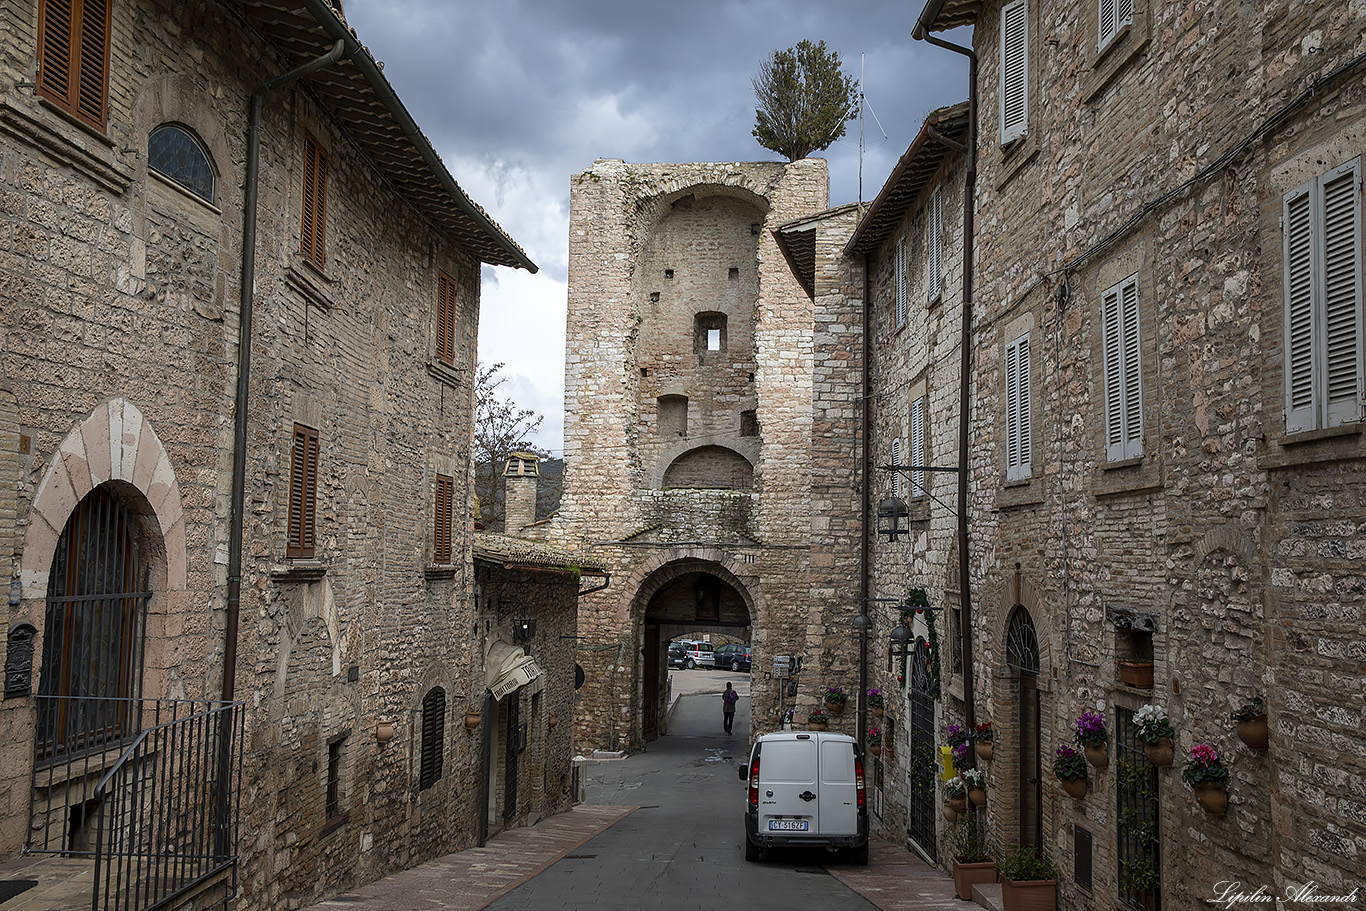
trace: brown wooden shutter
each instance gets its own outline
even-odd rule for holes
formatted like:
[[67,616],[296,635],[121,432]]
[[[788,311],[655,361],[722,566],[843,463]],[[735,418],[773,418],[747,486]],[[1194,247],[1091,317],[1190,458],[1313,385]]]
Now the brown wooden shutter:
[[443,776],[444,743],[444,727],[446,700],[443,688],[437,687],[429,691],[423,699],[421,723],[422,731],[420,762],[419,790],[426,790]]
[[294,427],[294,442],[292,455],[286,557],[307,559],[315,556],[315,532],[316,476],[319,445],[317,431],[296,423]]
[[452,510],[454,486],[453,478],[437,474],[436,482],[433,563],[438,564],[449,564],[452,560]]
[[438,283],[437,342],[437,354],[440,360],[449,365],[454,365],[455,345],[456,286],[453,279],[444,272],[439,272]]
[[83,122],[102,131],[105,127],[108,86],[110,31],[110,0],[45,0],[40,9],[38,91]]
[[305,133],[303,194],[301,210],[301,255],[320,269],[325,266],[325,227],[327,156],[313,136]]

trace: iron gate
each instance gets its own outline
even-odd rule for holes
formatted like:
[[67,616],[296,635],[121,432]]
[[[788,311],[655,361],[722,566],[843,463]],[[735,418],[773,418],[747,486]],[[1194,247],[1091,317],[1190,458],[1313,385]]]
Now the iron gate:
[[917,640],[910,668],[910,761],[908,813],[908,835],[931,861],[937,858],[936,845],[934,758],[935,739],[934,724],[935,703],[931,694],[930,657],[927,642],[922,638]]

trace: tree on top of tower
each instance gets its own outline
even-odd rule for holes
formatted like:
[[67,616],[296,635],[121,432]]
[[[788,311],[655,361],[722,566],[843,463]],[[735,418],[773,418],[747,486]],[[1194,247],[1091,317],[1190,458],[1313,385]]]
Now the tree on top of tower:
[[845,134],[845,123],[857,114],[858,81],[843,72],[838,52],[828,49],[823,40],[816,44],[804,39],[793,48],[775,52],[763,62],[752,82],[757,102],[756,121],[752,134],[762,146],[796,161],[826,148]]

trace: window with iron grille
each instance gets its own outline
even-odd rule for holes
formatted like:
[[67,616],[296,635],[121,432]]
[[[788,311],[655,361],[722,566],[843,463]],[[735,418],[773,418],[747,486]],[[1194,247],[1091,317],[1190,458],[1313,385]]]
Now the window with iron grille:
[[452,559],[452,512],[454,481],[452,477],[438,474],[436,478],[433,555],[433,564],[450,564]]
[[435,687],[427,693],[422,702],[421,723],[421,741],[419,790],[428,789],[441,779],[443,774],[444,748],[444,731],[446,695],[442,687]]
[[301,253],[305,259],[321,270],[325,264],[325,233],[326,211],[327,155],[318,142],[311,134],[306,133],[305,138],[301,220]]
[[437,357],[447,365],[454,365],[455,353],[456,295],[456,282],[443,271],[438,271],[437,322]]
[[315,528],[316,496],[319,444],[318,431],[295,423],[291,467],[290,492],[286,557],[298,559],[312,559],[315,555]]
[[110,31],[110,0],[42,0],[39,13],[39,67],[37,87],[39,93],[82,122],[103,132],[105,128],[108,90]]
[[343,746],[345,738],[340,738],[329,744],[328,751],[327,782],[325,814],[326,821],[333,821],[340,818],[341,779],[343,756]]
[[1149,762],[1137,735],[1133,711],[1116,706],[1117,835],[1119,898],[1124,905],[1138,911],[1161,911],[1159,832],[1159,784],[1157,768]]

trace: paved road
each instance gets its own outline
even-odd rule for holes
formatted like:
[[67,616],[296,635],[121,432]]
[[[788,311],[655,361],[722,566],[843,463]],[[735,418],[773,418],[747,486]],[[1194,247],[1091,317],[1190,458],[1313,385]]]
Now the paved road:
[[[641,807],[540,874],[487,906],[493,911],[558,909],[592,911],[719,908],[766,909],[873,909],[873,905],[829,874],[822,864],[832,862],[825,850],[778,852],[761,865],[743,860],[743,787],[736,770],[748,751],[749,698],[742,698],[737,707],[735,735],[727,738],[722,729],[719,693],[726,681],[721,673],[710,674],[712,693],[681,696],[671,720],[671,734],[650,744],[648,750],[622,761],[591,763],[588,794],[589,804]],[[691,684],[696,675],[708,672],[682,672]]]

